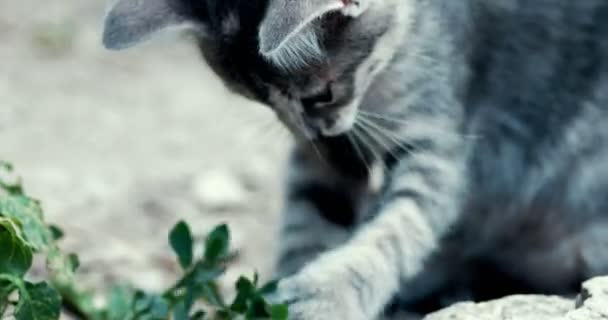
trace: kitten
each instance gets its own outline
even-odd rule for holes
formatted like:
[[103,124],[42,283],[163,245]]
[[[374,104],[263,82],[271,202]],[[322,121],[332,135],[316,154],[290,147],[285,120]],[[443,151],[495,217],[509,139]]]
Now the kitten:
[[608,69],[608,3],[604,0],[568,1],[474,0],[119,0],[107,16],[104,43],[111,50],[130,47],[169,27],[186,26],[192,31],[207,62],[233,91],[269,105],[299,141],[291,159],[281,252],[276,274],[287,277],[280,283],[279,298],[291,302],[291,320],[337,319],[376,319],[395,301],[407,305],[451,288],[464,288],[471,298],[484,299],[514,292],[570,293],[584,279],[608,272],[608,170]]

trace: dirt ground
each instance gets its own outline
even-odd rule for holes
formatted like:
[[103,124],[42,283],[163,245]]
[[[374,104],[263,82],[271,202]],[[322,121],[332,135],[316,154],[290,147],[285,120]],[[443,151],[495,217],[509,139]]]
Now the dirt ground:
[[65,248],[79,254],[82,261],[81,274],[87,285],[102,287],[117,280],[126,280],[146,289],[158,289],[173,279],[177,269],[166,242],[166,235],[170,227],[180,219],[189,220],[196,234],[201,235],[220,222],[228,222],[233,230],[234,243],[240,254],[237,264],[226,278],[227,283],[239,273],[251,273],[255,269],[267,275],[271,264],[284,158],[290,142],[289,136],[263,106],[254,105],[228,93],[200,60],[196,51],[185,39],[165,37],[132,51],[116,53],[105,51],[100,44],[101,23],[105,5],[104,1],[63,0],[51,1],[29,0],[1,0],[0,5],[0,158],[14,163],[24,179],[29,192],[42,200],[49,220],[66,230]]

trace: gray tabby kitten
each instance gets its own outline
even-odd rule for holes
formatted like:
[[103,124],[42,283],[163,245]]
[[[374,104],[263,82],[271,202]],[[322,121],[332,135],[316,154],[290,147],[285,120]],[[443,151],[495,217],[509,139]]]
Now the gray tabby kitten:
[[478,300],[515,292],[569,293],[584,279],[608,272],[608,0],[214,0],[119,0],[107,16],[104,43],[113,50],[132,46],[169,27],[186,26],[193,32],[206,60],[232,90],[270,106],[299,142],[292,157],[278,275],[288,277],[280,283],[279,298],[291,302],[291,320],[376,319],[395,301],[408,305],[442,291],[444,301],[454,287]]

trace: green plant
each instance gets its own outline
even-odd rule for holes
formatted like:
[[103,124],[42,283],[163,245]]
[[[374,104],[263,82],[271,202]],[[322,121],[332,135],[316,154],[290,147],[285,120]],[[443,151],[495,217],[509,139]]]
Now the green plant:
[[[47,225],[39,202],[26,195],[20,182],[10,182],[2,178],[12,172],[12,166],[0,161],[0,318],[9,314],[18,320],[57,320],[63,306],[82,318],[89,320],[158,320],[170,319],[181,320],[216,319],[259,319],[288,320],[288,310],[286,304],[270,304],[264,297],[276,290],[276,281],[260,286],[257,274],[251,279],[242,276],[235,285],[237,294],[231,302],[226,302],[218,289],[216,280],[224,274],[229,255],[230,232],[226,225],[219,226],[206,237],[203,252],[198,256],[194,250],[195,244],[189,226],[184,222],[179,222],[169,234],[169,242],[183,271],[183,276],[172,286],[163,293],[150,293],[135,289],[125,284],[117,284],[108,294],[106,308],[96,308],[93,302],[93,293],[79,288],[73,278],[80,262],[75,254],[64,254],[60,249],[58,243],[64,233],[59,228]],[[46,254],[49,281],[35,283],[27,281],[27,272],[31,269],[34,254]]]

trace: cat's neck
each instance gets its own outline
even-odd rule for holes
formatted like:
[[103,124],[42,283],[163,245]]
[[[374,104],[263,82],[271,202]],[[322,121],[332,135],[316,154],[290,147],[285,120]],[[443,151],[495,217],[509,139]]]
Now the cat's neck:
[[362,106],[363,110],[372,110],[378,106],[386,106],[384,116],[391,116],[393,112],[400,113],[412,101],[416,91],[420,92],[427,88],[432,91],[441,83],[450,83],[446,86],[453,86],[454,90],[461,91],[457,86],[465,83],[468,71],[468,57],[472,47],[471,38],[473,7],[471,0],[448,1],[432,0],[424,3],[409,27],[409,31],[404,36],[393,57],[385,69],[377,78],[368,91],[366,98]]

